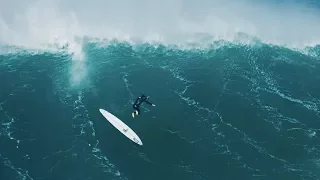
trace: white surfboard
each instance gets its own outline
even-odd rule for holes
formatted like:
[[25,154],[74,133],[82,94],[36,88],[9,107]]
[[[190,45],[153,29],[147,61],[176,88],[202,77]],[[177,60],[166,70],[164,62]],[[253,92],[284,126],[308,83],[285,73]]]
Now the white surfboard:
[[109,112],[103,109],[99,109],[99,110],[104,117],[116,128],[123,134],[128,138],[130,139],[134,142],[140,145],[143,145],[142,141],[140,139],[136,133],[129,127],[119,119],[115,116]]

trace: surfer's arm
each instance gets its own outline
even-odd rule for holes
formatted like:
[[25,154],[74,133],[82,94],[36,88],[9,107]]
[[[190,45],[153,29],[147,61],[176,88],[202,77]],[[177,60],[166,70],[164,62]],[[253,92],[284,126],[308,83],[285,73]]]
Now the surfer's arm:
[[154,106],[156,105],[146,100],[145,101],[146,103],[150,105]]

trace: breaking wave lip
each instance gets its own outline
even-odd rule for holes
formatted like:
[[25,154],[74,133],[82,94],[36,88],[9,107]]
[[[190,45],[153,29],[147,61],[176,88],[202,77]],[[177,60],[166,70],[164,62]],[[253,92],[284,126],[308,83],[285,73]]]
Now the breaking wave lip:
[[294,49],[303,49],[309,46],[313,47],[320,44],[320,37],[316,34],[320,33],[320,17],[318,12],[304,6],[273,6],[243,1],[231,1],[227,3],[221,0],[203,1],[196,3],[180,0],[154,0],[150,1],[140,0],[133,2],[126,0],[115,1],[109,0],[79,3],[73,0],[60,1],[46,0],[39,1],[35,0],[25,0],[25,6],[16,7],[17,0],[13,0],[0,5],[0,45],[8,46],[38,51],[65,51],[73,56],[74,60],[84,60],[83,48],[85,41],[107,42],[112,41],[127,42],[133,44],[159,44],[184,48],[205,48],[227,44],[244,44],[248,45],[267,44],[287,47]]
[[226,46],[233,46],[238,45],[243,46],[258,47],[262,45],[276,46],[290,49],[307,55],[316,57],[320,56],[320,44],[315,44],[300,46],[285,45],[283,44],[281,45],[269,43],[255,37],[250,36],[244,33],[237,33],[231,39],[227,39],[218,37],[212,37],[211,35],[207,34],[186,35],[185,40],[173,41],[166,41],[162,39],[158,36],[157,38],[141,39],[143,38],[126,36],[106,38],[83,36],[85,37],[76,37],[69,41],[65,39],[57,39],[53,42],[42,43],[38,46],[16,45],[4,44],[0,44],[0,54],[6,54],[25,53],[30,55],[35,54],[47,52],[71,55],[73,60],[79,61],[83,61],[85,57],[85,53],[83,49],[86,44],[91,43],[95,43],[99,47],[105,47],[111,44],[118,44],[125,43],[129,44],[133,46],[138,45],[148,45],[157,47],[159,46],[164,46],[171,49],[188,50],[208,50],[217,49]]

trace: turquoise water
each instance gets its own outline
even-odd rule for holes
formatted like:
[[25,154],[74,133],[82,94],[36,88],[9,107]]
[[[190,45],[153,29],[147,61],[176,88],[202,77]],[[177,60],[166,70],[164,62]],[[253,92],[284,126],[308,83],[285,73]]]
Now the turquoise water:
[[[86,61],[72,61],[70,55],[61,53],[17,51],[14,53],[1,55],[1,137],[1,179],[168,179],[319,179],[319,102],[319,55],[317,47],[309,49],[311,55],[281,47],[263,44],[255,45],[235,45],[231,44],[203,50],[171,48],[162,45],[156,46],[148,44],[132,45],[121,42],[104,44],[87,42],[83,50],[86,55]],[[116,115],[136,131],[144,145],[140,146],[127,139],[100,115],[98,108],[106,109]],[[147,94],[157,107],[143,106],[141,115],[133,119],[131,115],[133,100],[142,93]]]
[[[170,0],[166,1],[122,0],[68,1],[38,0],[17,1],[11,0],[0,4],[0,180],[175,180],[320,180],[320,85],[320,26],[319,3],[309,0],[302,3],[294,0],[278,1],[208,1]],[[114,128],[99,112],[100,108],[107,110],[118,117],[135,131],[143,142],[143,146],[137,145]],[[155,107],[143,104],[140,117],[131,118],[132,102],[143,93],[149,96]]]

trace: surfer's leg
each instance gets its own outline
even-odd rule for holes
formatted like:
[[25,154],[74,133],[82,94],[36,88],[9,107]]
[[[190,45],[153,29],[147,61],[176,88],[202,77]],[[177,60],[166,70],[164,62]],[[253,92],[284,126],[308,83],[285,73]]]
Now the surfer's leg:
[[133,106],[134,112],[133,110],[132,114],[133,119],[136,112],[137,106],[135,103]]
[[135,115],[140,115],[140,110],[138,110],[140,109],[136,110],[133,112],[132,113],[132,114],[133,119]]
[[140,110],[138,106],[137,105],[133,105],[133,109],[136,111],[132,112],[132,116],[134,119],[134,115],[139,115],[140,114]]

